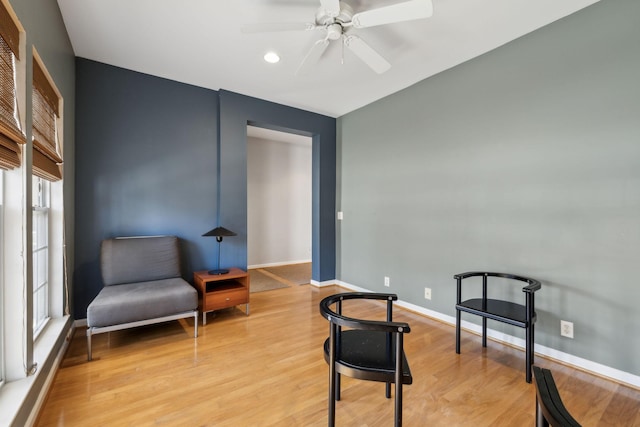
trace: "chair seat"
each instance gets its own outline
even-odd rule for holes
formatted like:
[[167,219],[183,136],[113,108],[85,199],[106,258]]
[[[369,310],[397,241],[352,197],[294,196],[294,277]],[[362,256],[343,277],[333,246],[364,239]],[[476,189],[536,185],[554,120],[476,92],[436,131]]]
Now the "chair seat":
[[[485,308],[483,308],[483,300],[479,298],[464,301],[456,305],[456,308],[463,311],[508,323],[523,328],[527,327],[526,311],[526,307],[523,305],[507,301],[491,299],[487,299],[487,303]],[[535,321],[535,312],[534,319]]]
[[[339,373],[358,379],[385,382],[395,382],[395,337],[385,332],[364,330],[343,330],[341,334],[341,338],[337,348],[336,363],[336,369]],[[403,370],[402,384],[412,384],[412,375],[406,358],[403,351]],[[325,361],[329,362],[329,350],[330,338],[324,342],[324,353]]]

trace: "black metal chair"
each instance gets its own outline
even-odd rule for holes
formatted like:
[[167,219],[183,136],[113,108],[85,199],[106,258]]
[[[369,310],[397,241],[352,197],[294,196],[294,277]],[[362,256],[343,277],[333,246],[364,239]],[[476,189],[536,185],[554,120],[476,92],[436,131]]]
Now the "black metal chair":
[[536,393],[536,427],[579,427],[581,426],[571,415],[565,407],[562,401],[554,380],[551,371],[537,366],[533,366],[533,371],[535,379]]
[[[526,381],[531,384],[531,367],[534,361],[534,327],[537,317],[535,310],[535,304],[534,293],[542,287],[539,281],[521,276],[503,273],[487,272],[469,272],[453,275],[457,282],[456,325],[456,353],[460,354],[460,342],[461,312],[471,313],[482,317],[482,346],[487,347],[487,319],[495,320],[523,328],[526,332],[526,343],[525,347],[526,359]],[[488,298],[487,277],[494,277],[513,280],[528,283],[522,289],[525,295],[525,305],[512,302]],[[482,297],[469,299],[462,301],[462,280],[477,276],[482,277]]]
[[[341,293],[324,298],[320,304],[320,313],[330,322],[329,337],[324,344],[325,359],[329,365],[329,410],[328,423],[330,427],[335,425],[335,402],[340,400],[340,374],[359,379],[386,383],[386,397],[391,398],[391,383],[395,383],[395,426],[402,426],[402,385],[412,383],[412,375],[403,348],[403,334],[411,332],[408,323],[392,322],[392,306],[397,297],[393,294],[367,293]],[[348,317],[342,314],[345,300],[378,300],[387,301],[386,312],[386,321],[367,320]],[[330,309],[335,303],[335,310]]]

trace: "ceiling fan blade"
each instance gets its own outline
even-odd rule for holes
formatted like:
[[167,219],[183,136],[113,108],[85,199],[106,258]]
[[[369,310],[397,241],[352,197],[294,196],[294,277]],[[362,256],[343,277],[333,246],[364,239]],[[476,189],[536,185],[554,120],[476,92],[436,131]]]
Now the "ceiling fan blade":
[[359,37],[352,35],[347,35],[344,40],[344,45],[348,48],[365,63],[377,73],[382,74],[391,68],[391,64]]
[[320,0],[321,6],[325,13],[327,15],[331,17],[335,17],[339,15],[340,11],[340,4],[339,0]]
[[326,38],[315,42],[311,49],[304,58],[300,65],[296,71],[295,75],[297,76],[303,74],[313,67],[319,60],[322,55],[328,46],[330,41]]
[[401,3],[361,12],[352,16],[353,27],[358,28],[363,28],[425,18],[432,16],[433,12],[433,6],[431,0],[413,0]]
[[242,26],[241,29],[242,33],[256,33],[271,32],[294,31],[307,31],[312,30],[318,28],[323,28],[311,23],[255,23],[253,24],[247,24]]

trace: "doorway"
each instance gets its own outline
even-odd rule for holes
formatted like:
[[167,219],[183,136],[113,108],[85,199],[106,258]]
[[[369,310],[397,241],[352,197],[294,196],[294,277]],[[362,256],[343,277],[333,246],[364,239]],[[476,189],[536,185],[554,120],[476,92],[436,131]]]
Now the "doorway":
[[283,272],[287,265],[298,271],[304,268],[301,264],[308,264],[310,273],[312,234],[312,138],[248,125],[247,132],[247,261],[248,269],[278,269]]

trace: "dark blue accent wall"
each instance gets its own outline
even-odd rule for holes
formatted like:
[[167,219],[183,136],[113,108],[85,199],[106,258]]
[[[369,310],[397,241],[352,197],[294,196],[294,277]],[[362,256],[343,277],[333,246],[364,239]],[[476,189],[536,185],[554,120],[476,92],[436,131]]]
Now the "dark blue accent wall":
[[221,190],[220,219],[223,226],[237,232],[239,236],[225,240],[221,264],[237,264],[246,267],[247,263],[247,153],[246,130],[247,124],[304,135],[312,137],[312,278],[318,281],[335,279],[335,244],[336,240],[335,221],[336,191],[336,120],[333,118],[223,90],[220,90],[220,170]]
[[102,239],[118,236],[171,234],[180,237],[185,278],[190,279],[193,270],[212,266],[215,258],[215,239],[200,237],[203,233],[212,228],[216,220],[216,188],[218,92],[139,73],[83,59],[77,59],[77,100],[76,133],[77,144],[76,193],[76,268],[74,274],[74,318],[85,318],[87,305],[102,288],[99,266],[99,247]]
[[202,237],[203,233],[220,224],[239,234],[222,242],[221,266],[247,267],[247,197],[246,124],[251,124],[313,136],[313,279],[319,281],[335,279],[336,119],[225,91],[214,91],[78,58],[76,65],[76,207],[74,293],[73,315],[76,319],[86,317],[86,308],[102,287],[99,265],[99,247],[102,239],[118,236],[172,234],[181,238],[185,279],[191,280],[192,271],[215,267],[217,253],[216,239]]

